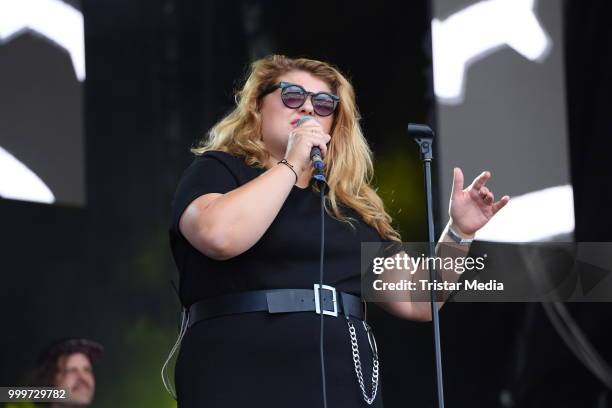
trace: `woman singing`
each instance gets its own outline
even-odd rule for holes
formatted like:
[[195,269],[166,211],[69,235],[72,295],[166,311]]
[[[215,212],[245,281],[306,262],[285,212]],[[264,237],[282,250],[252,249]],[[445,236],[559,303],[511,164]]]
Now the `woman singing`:
[[[319,280],[321,209],[319,190],[312,181],[311,149],[318,146],[324,159],[328,187],[325,191],[325,284],[334,287],[338,304],[330,303],[334,290],[325,289],[326,297],[319,300],[320,310],[337,311],[337,316],[325,316],[325,378],[327,403],[331,407],[382,407],[380,376],[363,321],[360,281],[360,242],[401,240],[370,182],[373,170],[371,152],[361,130],[352,86],[339,71],[326,63],[308,59],[293,59],[276,55],[254,62],[245,84],[236,96],[237,107],[212,128],[200,147],[192,150],[197,156],[181,178],[172,206],[171,247],[180,275],[180,299],[189,312],[189,326],[183,338],[175,372],[179,408],[255,407],[310,408],[322,405],[322,379],[319,352],[320,314],[316,313],[314,284]],[[456,168],[450,211],[451,219],[441,240],[451,242],[459,236],[469,240],[510,198],[493,203],[493,195],[484,185],[491,173],[485,172],[464,190],[462,172]],[[384,309],[405,319],[431,320],[428,304],[413,302],[380,303]],[[359,351],[361,380],[354,359],[355,345]],[[314,120],[299,120],[305,116]]]

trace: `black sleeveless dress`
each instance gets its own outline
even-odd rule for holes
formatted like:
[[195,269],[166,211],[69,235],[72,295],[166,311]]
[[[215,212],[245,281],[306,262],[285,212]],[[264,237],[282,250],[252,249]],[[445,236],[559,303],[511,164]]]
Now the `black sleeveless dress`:
[[[179,408],[263,407],[270,408],[309,408],[322,406],[322,386],[319,351],[320,315],[313,312],[281,313],[254,312],[218,317],[196,323],[185,334],[178,357],[175,374]],[[206,193],[226,193],[262,174],[266,169],[249,166],[239,158],[223,152],[212,151],[196,158],[183,174],[173,200],[170,233],[171,249],[180,274],[180,297],[185,306],[206,298],[243,291],[278,288],[312,288],[319,278],[320,226],[320,196],[311,188],[302,189],[294,186],[275,220],[259,241],[243,254],[225,261],[217,261],[207,257],[190,245],[180,232],[178,225],[181,214],[194,199]],[[328,408],[383,407],[381,378],[377,395],[371,406],[365,402],[356,376],[347,322],[342,314],[336,317],[325,315],[324,345]],[[325,284],[333,286],[338,290],[360,296],[360,243],[382,240],[374,229],[366,225],[355,211],[344,207],[344,213],[356,219],[355,229],[326,215],[325,226]],[[360,321],[350,318],[356,328],[366,393],[371,396],[372,380],[372,355],[363,325]]]

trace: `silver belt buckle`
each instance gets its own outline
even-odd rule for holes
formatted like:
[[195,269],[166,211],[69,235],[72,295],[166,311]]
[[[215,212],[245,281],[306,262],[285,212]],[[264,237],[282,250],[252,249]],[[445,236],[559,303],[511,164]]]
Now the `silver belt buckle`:
[[[338,316],[338,312],[337,295],[336,289],[333,287],[328,285],[324,285],[314,284],[315,308],[315,312],[318,314],[330,315],[336,317]],[[319,288],[332,291],[332,300],[334,308],[333,311],[325,310],[321,310],[321,306],[319,294]]]

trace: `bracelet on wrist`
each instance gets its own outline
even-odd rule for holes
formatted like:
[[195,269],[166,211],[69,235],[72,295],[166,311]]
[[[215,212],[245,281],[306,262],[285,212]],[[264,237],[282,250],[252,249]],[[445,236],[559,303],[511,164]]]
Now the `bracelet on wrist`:
[[448,228],[448,234],[451,239],[455,242],[459,244],[470,244],[473,240],[473,238],[464,238],[458,233],[449,225]]
[[296,171],[294,170],[293,165],[292,165],[285,159],[283,159],[276,164],[283,164],[290,168],[293,173],[294,173],[295,177],[295,183],[293,184],[297,183],[298,179],[298,176]]

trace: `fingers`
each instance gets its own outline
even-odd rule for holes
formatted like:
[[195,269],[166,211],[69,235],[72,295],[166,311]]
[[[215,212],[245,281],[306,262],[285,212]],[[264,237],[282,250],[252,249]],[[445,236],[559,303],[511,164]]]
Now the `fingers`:
[[312,119],[302,123],[299,127],[294,127],[293,131],[296,132],[300,132],[305,131],[310,132],[315,131],[323,133],[323,129],[321,124],[315,119],[314,118]]
[[313,142],[313,147],[315,146],[320,148],[322,157],[326,157],[328,148],[327,145],[327,141],[324,139],[320,139],[318,140]]
[[[495,202],[495,198],[494,193],[490,191],[488,187],[485,186],[486,182],[491,178],[492,174],[488,171],[483,171],[473,182],[471,186],[472,193],[471,191],[472,198],[474,198],[474,190],[486,205],[490,205],[494,214],[504,207],[510,201],[510,197],[507,195],[503,196],[499,201]],[[459,167],[454,168],[453,180],[453,184],[451,193],[451,197],[459,192],[463,190],[463,173]]]
[[304,170],[310,165],[311,161],[310,155],[313,147],[318,147],[321,151],[321,156],[326,157],[328,151],[327,144],[331,139],[330,135],[324,133],[320,127],[304,127],[300,126],[290,132],[285,155],[288,160],[298,165],[300,169]]
[[[487,192],[484,198],[484,200],[485,204],[489,205],[493,203],[494,201],[494,195],[492,192],[488,191]],[[485,186],[484,188],[486,188]]]
[[331,139],[331,136],[323,132],[322,128],[320,127],[300,127],[293,131],[296,137],[303,139],[309,143],[309,147],[311,148],[315,146],[319,147],[323,156],[327,155],[327,145]]
[[497,213],[501,208],[502,208],[510,201],[510,197],[506,195],[505,195],[497,202],[492,204],[493,214]]
[[310,148],[315,147],[315,146],[320,148],[322,156],[325,157],[327,153],[328,148],[327,144],[330,140],[330,136],[324,133],[320,132],[315,132],[313,131],[306,136],[310,143]]
[[472,185],[474,189],[479,190],[480,190],[491,177],[491,173],[488,171],[484,171],[475,179]]
[[454,168],[453,177],[453,181],[451,193],[451,197],[454,197],[455,195],[463,190],[464,177],[461,169],[457,167]]
[[294,129],[313,128],[322,128],[322,126],[320,123],[320,122],[313,118],[312,120],[308,120],[304,122],[299,126]]

